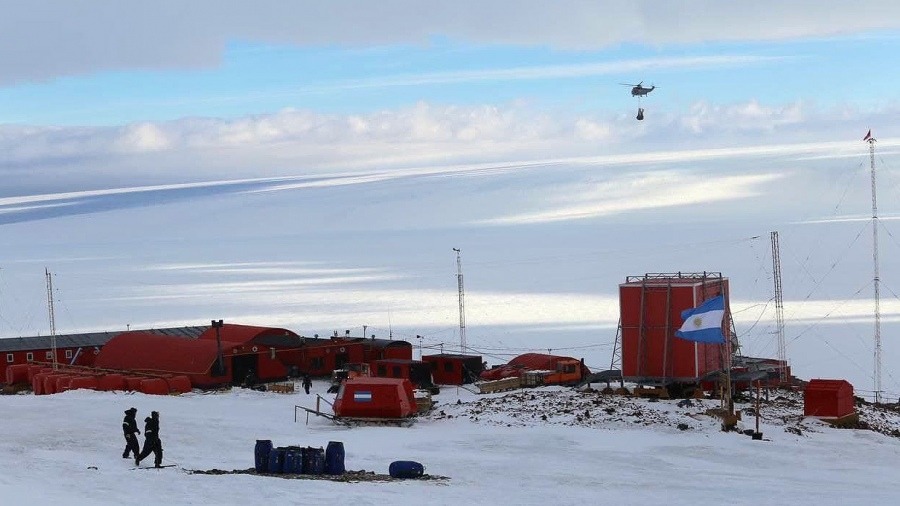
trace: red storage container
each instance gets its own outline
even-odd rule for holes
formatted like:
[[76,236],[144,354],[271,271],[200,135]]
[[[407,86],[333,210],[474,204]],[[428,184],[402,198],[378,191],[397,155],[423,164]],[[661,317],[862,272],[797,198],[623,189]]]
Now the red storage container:
[[35,395],[41,395],[45,394],[43,384],[44,384],[44,380],[48,373],[41,372],[34,375],[32,382],[32,388]]
[[60,393],[65,391],[64,386],[68,387],[73,376],[71,375],[61,375],[55,377],[54,388],[54,393]]
[[150,379],[144,379],[140,384],[140,391],[146,394],[165,395],[169,394],[169,387],[167,381],[161,378],[154,378]]
[[124,376],[120,374],[106,374],[98,378],[98,390],[105,391],[126,390],[126,380]]
[[72,378],[70,385],[70,390],[80,389],[84,389],[97,390],[98,386],[98,380],[96,376],[80,376]]
[[175,376],[167,379],[168,387],[170,392],[175,393],[186,393],[192,391],[192,385],[190,380],[188,376],[185,376]]
[[126,376],[125,379],[126,387],[125,385],[125,390],[134,391],[140,391],[141,382],[148,378],[141,376]]
[[855,406],[853,388],[851,384],[845,380],[811,379],[804,390],[804,416],[814,416],[824,418],[838,418],[855,413]]
[[17,364],[6,367],[6,383],[10,385],[19,384],[25,384],[29,382],[28,373],[31,366],[27,364]]
[[43,394],[52,394],[56,393],[56,379],[62,375],[54,373],[44,375],[43,384]]

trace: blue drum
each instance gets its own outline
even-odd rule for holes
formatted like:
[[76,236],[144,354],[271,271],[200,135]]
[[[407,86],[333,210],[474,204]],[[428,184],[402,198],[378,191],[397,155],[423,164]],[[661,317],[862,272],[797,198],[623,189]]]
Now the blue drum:
[[323,448],[306,447],[304,451],[303,458],[303,472],[306,474],[319,475],[325,473],[325,453]]
[[280,448],[274,448],[269,452],[268,469],[268,473],[281,474],[284,472],[284,466],[285,448],[278,447]]
[[325,452],[325,474],[332,475],[341,475],[345,473],[344,459],[345,455],[344,446],[342,442],[330,441],[327,446]]
[[273,447],[273,444],[271,440],[257,440],[255,448],[255,470],[260,473],[267,472],[269,455]]
[[412,461],[393,461],[389,467],[389,473],[391,477],[404,479],[421,477],[424,473],[424,466],[420,463]]

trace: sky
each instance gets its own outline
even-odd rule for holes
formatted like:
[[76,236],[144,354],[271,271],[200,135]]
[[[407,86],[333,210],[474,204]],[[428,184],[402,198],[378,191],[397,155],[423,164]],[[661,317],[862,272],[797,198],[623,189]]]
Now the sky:
[[[327,2],[154,2],[39,2],[4,4],[0,30],[0,229],[0,336],[48,334],[44,268],[53,271],[58,333],[201,323],[213,319],[286,327],[306,335],[362,326],[436,349],[459,347],[456,257],[451,248],[460,248],[465,273],[467,336],[472,349],[500,362],[521,351],[554,350],[584,357],[593,368],[609,367],[618,313],[617,287],[627,276],[653,272],[719,271],[730,278],[737,332],[748,354],[775,355],[769,232],[780,231],[788,359],[801,377],[847,377],[863,395],[873,391],[873,293],[871,189],[866,131],[876,134],[885,391],[900,398],[900,347],[895,343],[900,305],[898,203],[898,72],[891,59],[900,45],[900,7],[891,2],[553,2]],[[621,83],[658,86],[640,101]]]

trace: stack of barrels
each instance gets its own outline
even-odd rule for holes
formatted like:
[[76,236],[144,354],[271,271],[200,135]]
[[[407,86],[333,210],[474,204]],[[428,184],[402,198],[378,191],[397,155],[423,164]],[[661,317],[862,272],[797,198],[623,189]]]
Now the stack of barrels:
[[341,475],[345,473],[343,443],[334,441],[329,442],[326,449],[321,448],[296,446],[274,447],[271,440],[257,440],[255,450],[255,469],[257,473],[275,474]]

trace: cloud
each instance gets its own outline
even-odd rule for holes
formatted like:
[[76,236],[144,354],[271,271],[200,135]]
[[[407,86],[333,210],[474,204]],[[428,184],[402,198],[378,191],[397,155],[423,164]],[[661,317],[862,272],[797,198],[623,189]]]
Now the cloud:
[[[630,115],[596,116],[531,110],[526,103],[497,106],[442,106],[422,102],[413,106],[367,114],[320,114],[298,109],[230,119],[193,118],[105,127],[43,127],[7,125],[0,128],[0,173],[5,185],[0,191],[0,206],[19,206],[117,195],[220,187],[221,191],[266,191],[374,183],[404,177],[511,172],[567,165],[584,167],[668,164],[744,158],[823,159],[860,155],[858,131],[848,132],[844,112],[818,109],[802,103],[774,105],[751,101],[720,106],[697,102],[684,114],[660,112],[653,122],[638,122]],[[881,153],[887,156],[899,145],[895,124],[886,120],[879,131]],[[898,115],[898,106],[887,106],[876,115],[861,112],[852,126]],[[599,212],[574,206],[563,212],[575,215]]]
[[596,49],[624,43],[658,45],[716,41],[750,41],[842,35],[900,27],[900,5],[890,1],[871,1],[863,5],[834,0],[783,2],[766,0],[745,4],[712,0],[671,3],[646,0],[588,2],[573,0],[551,2],[500,0],[488,3],[475,0],[427,4],[412,0],[394,0],[376,3],[353,0],[322,2],[289,2],[262,0],[251,4],[234,0],[158,1],[151,4],[136,1],[105,0],[83,3],[37,0],[25,3],[6,2],[0,22],[0,85],[127,69],[197,69],[218,66],[229,42],[244,41],[275,45],[367,47],[390,44],[427,44],[435,35],[474,43],[543,46],[564,49]]

